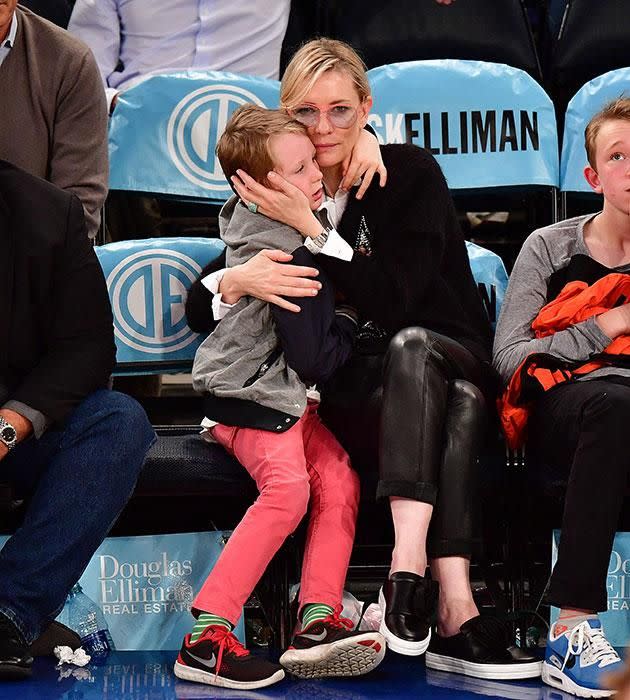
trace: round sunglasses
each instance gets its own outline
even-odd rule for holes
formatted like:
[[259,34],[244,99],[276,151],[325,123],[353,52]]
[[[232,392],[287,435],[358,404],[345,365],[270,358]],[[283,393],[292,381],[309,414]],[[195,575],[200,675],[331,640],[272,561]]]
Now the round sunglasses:
[[327,110],[323,111],[316,107],[303,105],[290,110],[291,116],[297,121],[307,127],[314,127],[318,125],[322,115],[325,114],[330,123],[335,127],[344,129],[349,128],[357,121],[357,107],[352,107],[345,105],[337,105]]

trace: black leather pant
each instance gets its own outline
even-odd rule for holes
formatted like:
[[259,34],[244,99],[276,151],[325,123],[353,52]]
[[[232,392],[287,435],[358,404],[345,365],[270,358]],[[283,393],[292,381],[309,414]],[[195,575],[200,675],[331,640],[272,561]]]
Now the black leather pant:
[[487,404],[482,389],[491,385],[491,371],[459,343],[442,335],[417,327],[401,330],[391,341],[386,354],[374,355],[355,354],[325,389],[321,414],[351,456],[354,465],[361,472],[373,467],[377,454],[379,459],[378,498],[397,496],[413,499],[435,505],[427,545],[429,557],[470,555],[476,531],[477,455],[484,432]]

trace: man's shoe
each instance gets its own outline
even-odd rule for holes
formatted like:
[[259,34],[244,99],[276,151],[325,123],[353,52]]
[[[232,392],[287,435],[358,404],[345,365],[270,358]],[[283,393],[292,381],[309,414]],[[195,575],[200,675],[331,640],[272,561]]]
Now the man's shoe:
[[54,657],[54,648],[58,646],[69,646],[73,651],[81,647],[81,639],[77,633],[66,626],[56,621],[53,621],[30,646],[29,651],[33,657],[46,656]]
[[554,634],[556,626],[552,626],[547,642],[545,658],[542,670],[542,679],[546,684],[569,692],[579,697],[591,698],[608,697],[615,692],[605,688],[604,676],[618,672],[623,668],[623,663],[614,649],[605,637],[601,622],[597,619],[588,619],[569,630],[564,630]]
[[385,641],[380,633],[355,631],[351,620],[340,616],[341,606],[338,606],[333,613],[322,620],[316,620],[295,635],[289,648],[280,658],[280,663],[290,672],[297,677],[311,679],[333,677],[347,677],[364,675],[380,664],[384,657],[386,646]]
[[246,690],[259,688],[271,685],[283,679],[285,675],[280,666],[252,655],[225,626],[209,626],[194,643],[190,643],[190,635],[186,635],[174,667],[174,673],[180,679],[228,688]]
[[512,680],[539,677],[541,673],[541,661],[525,650],[510,645],[509,637],[505,626],[497,618],[477,616],[461,625],[459,634],[448,637],[442,637],[436,633],[433,637],[426,655],[426,666],[433,669],[457,673],[477,678],[500,680]]
[[415,656],[423,654],[427,649],[431,636],[431,624],[436,612],[439,588],[438,583],[411,572],[396,572],[389,577],[379,594],[379,603],[382,613],[382,620],[379,630],[385,638],[388,646],[391,650],[404,655]]
[[0,681],[9,680],[19,680],[31,677],[33,659],[25,642],[16,626],[7,618],[0,614]]

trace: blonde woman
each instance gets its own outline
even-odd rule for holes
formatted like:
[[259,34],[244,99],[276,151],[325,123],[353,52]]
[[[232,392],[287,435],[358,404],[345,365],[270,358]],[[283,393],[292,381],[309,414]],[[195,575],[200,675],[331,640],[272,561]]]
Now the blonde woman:
[[[351,455],[355,469],[369,468],[379,459],[378,497],[389,501],[396,535],[390,573],[379,595],[384,616],[381,629],[391,650],[408,655],[426,654],[429,667],[487,678],[521,678],[540,675],[540,663],[508,647],[507,635],[497,621],[480,617],[469,585],[469,561],[475,536],[476,455],[485,417],[485,397],[492,400],[493,373],[490,367],[490,332],[470,269],[464,241],[443,174],[434,158],[425,150],[406,144],[380,146],[380,154],[388,175],[378,184],[370,177],[379,167],[377,154],[356,158],[373,137],[364,130],[373,101],[363,62],[351,47],[339,41],[319,38],[301,47],[288,66],[281,84],[281,106],[305,126],[314,146],[326,193],[324,204],[314,214],[303,194],[275,173],[268,174],[272,188],[259,184],[242,170],[232,179],[239,196],[254,209],[301,232],[308,248],[317,253],[339,296],[359,311],[360,324],[355,353],[323,389],[322,416]],[[217,266],[209,266],[190,292],[187,308],[190,325],[200,330],[212,327],[207,287],[217,292],[213,302],[216,317],[243,295],[252,295],[299,311],[300,296],[317,292],[312,270],[279,264],[290,258],[277,252],[267,252],[241,266],[211,273]],[[437,629],[431,640],[431,620],[437,612]],[[432,579],[424,576],[430,564]]]

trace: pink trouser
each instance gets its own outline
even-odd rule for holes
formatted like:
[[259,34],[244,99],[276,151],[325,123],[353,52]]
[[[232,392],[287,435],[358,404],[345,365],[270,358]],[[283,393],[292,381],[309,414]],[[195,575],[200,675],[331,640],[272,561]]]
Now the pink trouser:
[[353,544],[359,497],[359,479],[350,465],[349,457],[333,435],[322,423],[317,413],[317,403],[309,401],[304,415],[292,428],[282,433],[217,425],[212,430],[213,437],[242,464],[256,482],[260,494],[232,534],[221,555],[193,603],[193,607],[226,618],[235,625],[245,603],[274,555],[300,522],[310,507],[309,522],[303,562],[299,604],[315,602],[336,606],[341,602],[346,573]]

